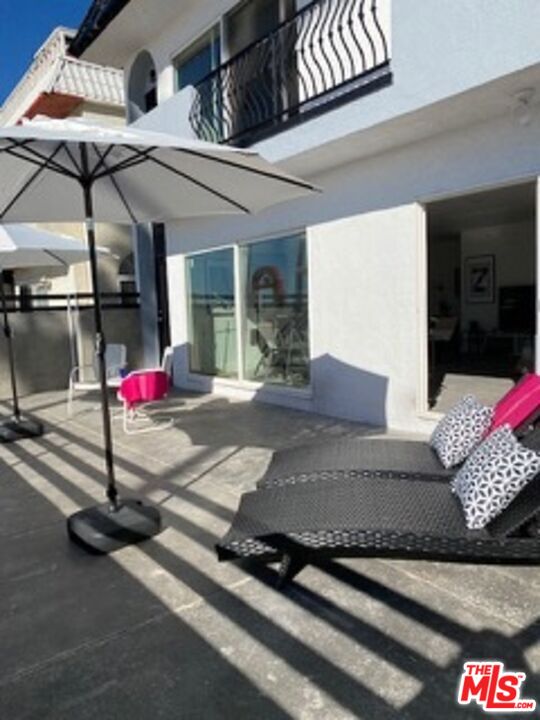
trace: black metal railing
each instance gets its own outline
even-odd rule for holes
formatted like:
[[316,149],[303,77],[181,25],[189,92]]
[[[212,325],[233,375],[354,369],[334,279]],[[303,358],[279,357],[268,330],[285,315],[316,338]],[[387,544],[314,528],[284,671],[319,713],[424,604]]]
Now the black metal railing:
[[240,145],[246,145],[281,128],[285,123],[298,122],[349,97],[353,93],[367,92],[391,81],[388,39],[387,18],[381,20],[377,0],[314,0],[271,33],[251,45],[210,74],[195,87],[196,95],[190,113],[191,125],[199,138],[216,142],[233,142]]
[[[93,308],[93,295],[89,293],[62,294],[58,293],[36,294],[24,293],[22,294],[6,294],[8,312],[19,312],[52,311],[67,310],[69,306],[74,310],[85,310]],[[140,297],[138,292],[123,293],[113,292],[105,292],[100,294],[102,309],[106,310],[136,308],[140,307]]]

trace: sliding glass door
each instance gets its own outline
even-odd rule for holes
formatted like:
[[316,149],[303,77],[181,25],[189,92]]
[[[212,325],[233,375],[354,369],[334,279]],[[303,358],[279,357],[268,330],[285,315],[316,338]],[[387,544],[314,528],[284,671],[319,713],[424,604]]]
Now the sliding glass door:
[[[194,373],[232,378],[256,382],[302,387],[310,382],[308,307],[308,281],[305,234],[299,233],[290,236],[275,238],[193,256],[187,259],[189,297],[188,302],[190,330],[190,370]],[[239,295],[235,298],[235,284]],[[242,331],[238,338],[238,327]]]
[[190,327],[190,371],[206,375],[228,377],[238,377],[236,324],[234,286],[234,252],[231,248],[188,258],[188,300]]
[[242,283],[244,302],[243,325],[243,355],[245,379],[299,386],[309,384],[308,307],[307,268],[305,238],[302,234],[290,237],[274,239],[251,244],[241,248]]

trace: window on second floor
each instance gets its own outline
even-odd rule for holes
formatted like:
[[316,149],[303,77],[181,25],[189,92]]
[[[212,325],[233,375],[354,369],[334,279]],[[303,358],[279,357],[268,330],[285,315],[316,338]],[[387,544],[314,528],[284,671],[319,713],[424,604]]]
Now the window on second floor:
[[225,18],[225,25],[226,43],[229,57],[236,55],[253,43],[263,38],[276,29],[286,11],[293,12],[293,7],[287,7],[293,5],[290,0],[257,0],[253,2],[243,2],[229,12]]
[[364,0],[243,0],[221,17],[222,63],[218,71],[212,61],[217,59],[208,37],[181,57],[179,88],[190,82],[196,87],[189,117],[194,133],[201,139],[247,145],[276,132],[285,124],[298,123],[357,96],[383,88],[392,81],[390,61],[390,0],[369,3]]
[[216,25],[180,54],[175,61],[176,79],[176,86],[178,90],[190,85],[195,85],[197,84],[219,66],[221,59],[221,40],[219,30],[219,26]]

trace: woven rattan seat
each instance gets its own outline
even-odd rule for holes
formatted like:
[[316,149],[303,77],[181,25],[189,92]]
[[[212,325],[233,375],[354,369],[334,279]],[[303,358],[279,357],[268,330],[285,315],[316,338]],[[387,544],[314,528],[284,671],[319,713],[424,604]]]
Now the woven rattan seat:
[[440,477],[446,479],[452,476],[456,470],[448,470],[444,468],[427,442],[364,438],[345,438],[277,451],[273,455],[272,460],[264,476],[257,484],[258,489],[316,480],[322,477],[340,479],[344,474],[355,473],[358,477],[369,476],[412,478],[431,478]]
[[540,476],[534,479],[502,514],[484,530],[471,531],[466,528],[462,510],[448,483],[438,478],[405,479],[399,483],[392,477],[363,477],[361,483],[354,474],[341,471],[340,481],[321,477],[315,482],[278,486],[244,494],[230,530],[216,547],[220,560],[254,557],[264,560],[282,558],[281,579],[289,579],[307,563],[316,563],[325,558],[353,556],[373,556],[454,561],[540,563],[540,538],[528,536],[520,530],[540,509]]
[[[370,477],[383,477],[405,479],[441,479],[446,481],[455,474],[457,468],[445,469],[428,442],[400,440],[385,438],[349,438],[332,440],[276,451],[264,476],[256,483],[259,489],[316,481],[320,479],[330,479],[339,480],[346,476],[359,478]],[[540,425],[521,438],[523,445],[540,452]]]

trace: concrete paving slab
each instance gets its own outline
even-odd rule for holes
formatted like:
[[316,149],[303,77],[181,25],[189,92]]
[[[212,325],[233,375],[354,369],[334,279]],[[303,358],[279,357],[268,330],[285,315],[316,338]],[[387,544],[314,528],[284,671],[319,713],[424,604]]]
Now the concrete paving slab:
[[176,395],[169,404],[176,426],[161,433],[125,437],[118,422],[114,428],[118,480],[123,492],[149,497],[162,508],[165,530],[151,541],[104,558],[88,556],[66,541],[65,515],[102,497],[104,480],[100,419],[93,398],[76,401],[81,413],[67,421],[64,394],[48,393],[23,399],[26,406],[48,424],[45,437],[0,448],[0,640],[0,717],[11,720],[116,719],[279,719],[322,720],[483,717],[481,710],[457,708],[454,696],[464,659],[494,657],[528,673],[526,693],[540,700],[540,629],[539,618],[540,580],[537,568],[478,566],[372,560],[352,560],[304,570],[284,593],[275,592],[276,569],[216,562],[212,546],[228,527],[243,491],[252,489],[275,449],[340,436],[381,435],[381,430],[275,407],[235,402],[210,396]]
[[2,565],[2,592],[0,598],[0,636],[2,640],[2,652],[0,656],[0,678],[7,678],[40,665],[54,657],[120,630],[161,611],[159,601],[136,582],[114,560],[89,556],[68,542],[63,521],[45,530],[22,537],[8,538],[3,541],[2,560],[11,554],[19,559],[17,568],[12,560]]

